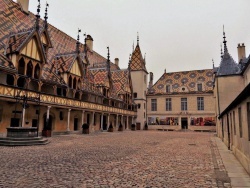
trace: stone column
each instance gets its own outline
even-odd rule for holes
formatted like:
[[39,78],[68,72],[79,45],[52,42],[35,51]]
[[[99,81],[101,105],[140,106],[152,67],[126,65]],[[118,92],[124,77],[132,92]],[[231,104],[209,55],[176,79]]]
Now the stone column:
[[101,113],[101,129],[103,132],[103,113]]
[[67,131],[70,131],[70,115],[71,109],[68,109],[68,114],[67,127]]
[[121,116],[121,122],[123,130],[124,130],[125,125],[124,124],[124,119],[122,114]]
[[81,125],[85,124],[84,123],[84,119],[85,111],[83,109],[82,112]]
[[46,128],[48,128],[49,118],[50,110],[51,106],[48,106],[47,108],[46,121]]
[[95,112],[93,112],[92,117],[92,123],[91,124],[93,133],[95,131],[94,124]]
[[110,122],[109,123],[110,118],[110,114],[108,114],[107,126],[107,130],[108,130]]
[[118,122],[119,116],[117,113],[116,122],[116,127],[118,131],[119,125],[119,120]]
[[126,125],[127,123],[127,128],[126,128],[128,131],[129,127],[129,116],[127,116],[127,120]]

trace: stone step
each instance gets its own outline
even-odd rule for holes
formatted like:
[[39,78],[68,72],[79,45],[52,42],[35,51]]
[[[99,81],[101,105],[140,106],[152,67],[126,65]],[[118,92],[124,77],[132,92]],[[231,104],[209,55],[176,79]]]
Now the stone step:
[[16,138],[11,138],[11,139],[7,137],[6,138],[8,139],[1,138],[0,142],[0,146],[23,146],[40,145],[45,145],[49,143],[50,142],[46,139],[39,137],[38,136],[39,139],[36,138],[38,137],[31,138],[22,138],[24,139]]

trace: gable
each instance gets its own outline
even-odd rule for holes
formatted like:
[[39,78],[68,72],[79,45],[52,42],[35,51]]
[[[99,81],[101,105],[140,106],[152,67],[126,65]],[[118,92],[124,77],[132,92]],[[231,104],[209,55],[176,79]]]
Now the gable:
[[48,41],[46,36],[44,32],[41,37],[41,42],[44,44],[48,45]]
[[26,55],[24,56],[30,57],[36,60],[41,61],[42,57],[41,59],[41,53],[39,48],[38,45],[37,39],[34,36],[23,49],[22,48],[21,54]]
[[81,73],[78,60],[76,59],[74,62],[72,67],[71,68],[70,73],[74,74],[81,77],[82,76]]

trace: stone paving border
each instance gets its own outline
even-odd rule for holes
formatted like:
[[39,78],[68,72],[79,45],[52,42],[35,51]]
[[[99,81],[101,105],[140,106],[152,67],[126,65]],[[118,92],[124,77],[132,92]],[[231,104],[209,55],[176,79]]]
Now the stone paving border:
[[231,188],[231,182],[230,178],[229,178],[221,157],[216,142],[212,136],[211,139],[211,148],[212,158],[214,166],[214,173],[216,181],[216,184],[218,188]]

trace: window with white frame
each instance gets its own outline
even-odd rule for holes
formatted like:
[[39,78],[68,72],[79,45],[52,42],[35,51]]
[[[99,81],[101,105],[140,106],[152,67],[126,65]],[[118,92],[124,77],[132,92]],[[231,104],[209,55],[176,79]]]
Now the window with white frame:
[[187,111],[187,98],[181,98],[181,110],[183,111]]
[[202,91],[202,83],[198,83],[197,86],[197,91]]
[[204,110],[204,97],[197,97],[197,109],[200,110]]
[[171,98],[166,98],[166,111],[172,111],[172,103]]
[[157,111],[157,99],[151,99],[151,111]]

